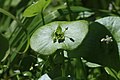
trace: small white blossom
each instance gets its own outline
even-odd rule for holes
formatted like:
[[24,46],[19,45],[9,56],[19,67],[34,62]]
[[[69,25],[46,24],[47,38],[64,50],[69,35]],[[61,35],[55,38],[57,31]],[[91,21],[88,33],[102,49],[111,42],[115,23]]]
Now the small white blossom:
[[20,70],[14,70],[15,73],[20,73]]
[[35,66],[39,66],[39,64],[35,64]]
[[69,78],[72,76],[68,75],[68,79]]
[[107,34],[106,37],[101,39],[101,42],[107,42],[105,43],[110,44],[108,43],[113,41],[112,37],[109,37]]

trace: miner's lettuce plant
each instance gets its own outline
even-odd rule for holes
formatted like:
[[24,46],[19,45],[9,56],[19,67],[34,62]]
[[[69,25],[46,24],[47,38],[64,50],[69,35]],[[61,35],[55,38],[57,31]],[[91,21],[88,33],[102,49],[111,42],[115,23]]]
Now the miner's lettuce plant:
[[[90,24],[86,23],[88,22],[82,21],[64,22],[65,21],[58,22],[54,22],[41,27],[37,30],[34,33],[31,38],[31,47],[34,51],[38,52],[38,54],[48,55],[52,54],[56,51],[60,49],[65,50],[67,51],[67,55],[72,58],[78,58],[82,57],[87,60],[93,62],[100,64],[105,67],[107,66],[116,70],[117,71],[119,71],[119,67],[117,66],[120,66],[119,59],[119,43],[117,42],[116,41],[109,30],[104,25],[97,23],[100,20],[96,20],[97,22],[94,22]],[[118,17],[114,17],[112,18],[116,18]],[[116,27],[111,27],[114,28]],[[61,53],[56,53],[59,54]],[[118,28],[117,30],[119,30]],[[113,73],[112,74],[113,76]]]
[[[116,17],[116,15],[120,15],[119,13],[118,0],[112,2],[103,0],[99,1],[102,5],[98,5],[97,1],[77,0],[24,0],[20,0],[14,5],[15,0],[1,0],[0,3],[0,10],[1,13],[0,16],[1,17],[0,24],[0,79],[5,80],[11,79],[14,80],[72,80],[120,80],[120,58],[119,60],[120,53],[120,27],[119,23],[120,21],[120,17]],[[95,5],[91,5],[92,2]],[[109,10],[107,10],[108,8],[109,6]]]
[[36,51],[41,54],[46,55],[53,54],[56,50],[60,49],[67,50],[72,50],[76,48],[82,41],[86,35],[88,31],[88,23],[85,21],[77,21],[69,22],[62,21],[58,22],[53,22],[49,24],[45,24],[47,25],[41,27],[37,30],[35,31],[30,40],[30,44],[32,49],[35,51]]

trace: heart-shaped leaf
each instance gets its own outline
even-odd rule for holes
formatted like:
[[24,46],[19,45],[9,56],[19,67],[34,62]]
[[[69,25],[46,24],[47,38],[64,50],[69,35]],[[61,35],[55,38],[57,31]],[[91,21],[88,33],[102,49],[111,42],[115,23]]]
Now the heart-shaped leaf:
[[110,31],[117,42],[117,43],[119,50],[119,56],[120,54],[120,17],[110,16],[111,17],[107,17],[96,20],[98,22],[102,24]]
[[99,64],[103,66],[107,66],[113,68],[117,70],[119,70],[120,66],[119,60],[119,56],[118,49],[116,41],[112,35],[107,29],[108,28],[104,28],[106,27],[96,22],[95,23],[91,23],[89,26],[89,31],[86,37],[83,41],[79,47],[74,50],[69,52],[69,56],[72,57],[82,57],[88,61]]
[[32,49],[37,52],[44,55],[48,55],[53,53],[58,49],[71,50],[75,49],[79,44],[80,46],[80,44],[86,35],[88,31],[88,25],[87,21],[80,20],[82,21],[75,21],[71,22],[63,21],[53,22],[41,27],[34,32],[30,40],[30,44]]
[[36,2],[30,6],[24,11],[23,16],[27,17],[31,17],[36,15],[42,11],[50,4],[51,0],[40,0]]

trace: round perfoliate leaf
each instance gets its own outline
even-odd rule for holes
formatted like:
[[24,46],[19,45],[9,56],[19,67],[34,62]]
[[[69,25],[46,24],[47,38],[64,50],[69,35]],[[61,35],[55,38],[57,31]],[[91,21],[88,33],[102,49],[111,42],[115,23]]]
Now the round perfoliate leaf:
[[96,22],[98,22],[102,24],[110,31],[117,42],[117,43],[119,50],[119,56],[120,54],[120,17],[110,16],[108,17],[107,17],[96,20]]
[[76,48],[80,45],[82,41],[85,37],[88,31],[88,22],[83,20],[79,21],[72,21],[74,22],[61,21],[53,22],[41,27],[35,31],[31,37],[30,41],[30,45],[33,50],[41,54],[45,55],[49,55],[55,52],[56,50],[61,49],[68,50],[72,50]]
[[101,65],[103,66],[107,66],[111,68],[115,68],[113,69],[118,70],[120,69],[119,56],[118,49],[116,41],[112,35],[106,27],[105,29],[105,26],[100,24],[96,22],[94,22],[90,24],[89,27],[89,31],[82,43],[75,49],[71,51],[68,51],[69,55],[69,57],[76,57],[74,58],[79,57],[77,58],[82,57],[86,60],[90,62],[96,63]]

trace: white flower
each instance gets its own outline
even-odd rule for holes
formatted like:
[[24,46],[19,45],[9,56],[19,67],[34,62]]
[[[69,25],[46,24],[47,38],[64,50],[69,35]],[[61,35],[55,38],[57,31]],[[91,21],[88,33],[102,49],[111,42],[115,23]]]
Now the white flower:
[[113,41],[113,40],[111,36],[109,37],[107,34],[106,37],[101,39],[101,42],[106,42],[106,44],[110,44],[108,43]]

